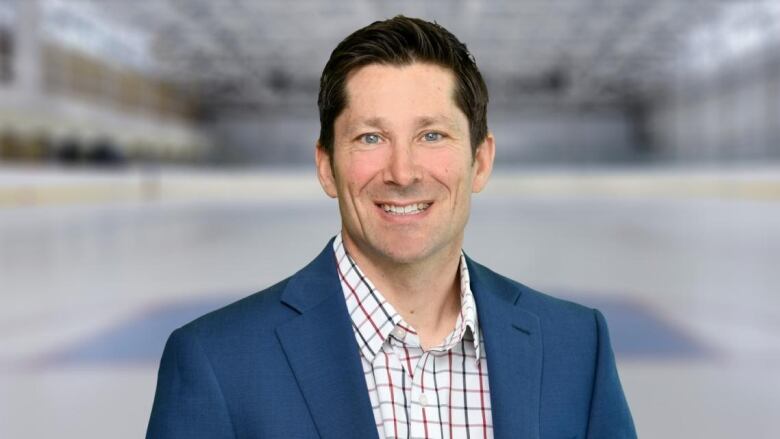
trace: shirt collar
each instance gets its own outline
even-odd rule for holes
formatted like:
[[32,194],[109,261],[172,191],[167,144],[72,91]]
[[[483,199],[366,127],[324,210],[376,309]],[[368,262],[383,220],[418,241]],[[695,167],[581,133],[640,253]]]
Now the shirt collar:
[[[369,362],[373,362],[375,356],[382,350],[382,346],[388,339],[396,328],[401,331],[406,331],[416,335],[413,328],[405,322],[401,316],[363,273],[347,252],[343,244],[341,232],[334,239],[333,248],[337,264],[337,269],[356,339],[362,354]],[[447,351],[463,339],[473,343],[477,362],[481,359],[481,344],[476,305],[470,286],[470,279],[465,256],[461,251],[460,262],[461,311],[453,330],[440,345],[433,347],[432,351]]]

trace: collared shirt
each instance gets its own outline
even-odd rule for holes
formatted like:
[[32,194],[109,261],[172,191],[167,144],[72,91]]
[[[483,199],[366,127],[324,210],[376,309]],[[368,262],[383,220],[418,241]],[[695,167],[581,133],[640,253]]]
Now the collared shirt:
[[493,433],[487,364],[477,318],[476,306],[471,290],[465,257],[461,252],[460,263],[461,309],[453,331],[438,345],[426,351],[422,349],[417,333],[396,311],[361,271],[347,253],[339,233],[333,244],[340,280],[359,350],[370,400],[380,438],[492,438]]

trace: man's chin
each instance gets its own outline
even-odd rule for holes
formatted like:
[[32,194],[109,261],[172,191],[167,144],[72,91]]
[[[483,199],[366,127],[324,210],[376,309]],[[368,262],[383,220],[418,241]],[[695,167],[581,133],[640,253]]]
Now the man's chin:
[[429,234],[422,231],[415,231],[415,233],[394,233],[398,230],[376,230],[372,233],[372,237],[365,237],[360,240],[354,240],[344,228],[342,235],[350,251],[352,247],[375,264],[388,265],[406,265],[423,264],[438,259],[437,255],[448,251],[448,245],[437,245],[436,240],[431,240]]
[[398,243],[386,243],[381,247],[381,257],[388,263],[400,265],[413,265],[428,262],[435,258],[436,250],[428,245],[423,245],[418,241],[413,241],[412,245],[401,245]]

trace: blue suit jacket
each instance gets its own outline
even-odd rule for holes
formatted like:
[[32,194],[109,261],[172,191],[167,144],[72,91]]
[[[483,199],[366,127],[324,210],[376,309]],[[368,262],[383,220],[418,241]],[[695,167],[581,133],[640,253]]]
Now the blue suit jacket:
[[[291,277],[271,287],[200,318],[171,333],[161,360],[156,394],[146,438],[377,438],[377,432],[357,347],[338,278],[332,249],[330,244],[313,262]],[[604,318],[598,311],[546,296],[467,260],[487,357],[495,438],[633,438],[637,435],[621,388]]]

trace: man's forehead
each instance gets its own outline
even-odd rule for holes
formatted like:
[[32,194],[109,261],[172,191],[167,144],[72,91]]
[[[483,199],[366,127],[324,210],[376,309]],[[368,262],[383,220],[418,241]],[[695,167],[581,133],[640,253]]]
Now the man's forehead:
[[[385,108],[375,104],[370,98],[383,91],[395,97],[396,89],[385,87],[395,78],[403,75],[412,82],[405,82],[413,88],[425,85],[425,89],[420,91],[424,93],[436,89],[433,95],[446,96],[446,105],[426,105],[433,102],[429,99],[420,102],[413,112],[406,114],[416,126],[425,126],[439,124],[458,128],[460,118],[465,116],[456,105],[455,80],[454,74],[450,69],[429,63],[416,62],[402,65],[372,64],[355,69],[347,75],[345,87],[345,106],[339,118],[347,120],[348,129],[354,126],[367,126],[383,128],[392,122],[383,116]],[[410,77],[412,67],[417,67]],[[358,100],[360,105],[354,105]]]
[[441,85],[451,85],[450,90],[454,93],[455,75],[454,70],[432,63],[416,61],[406,64],[372,63],[354,68],[346,75],[345,84],[345,89],[348,98],[350,88],[354,88],[357,82],[363,83],[368,82],[380,81],[384,78],[398,76],[411,71],[415,71],[419,76],[426,75],[431,78],[426,82]]

